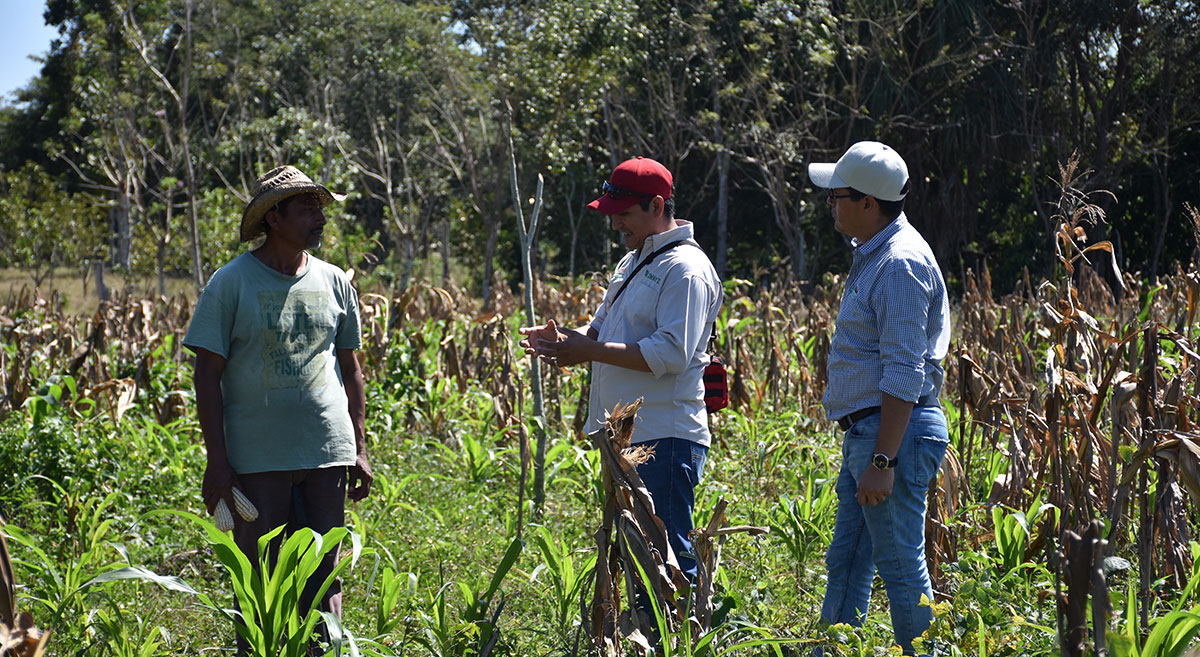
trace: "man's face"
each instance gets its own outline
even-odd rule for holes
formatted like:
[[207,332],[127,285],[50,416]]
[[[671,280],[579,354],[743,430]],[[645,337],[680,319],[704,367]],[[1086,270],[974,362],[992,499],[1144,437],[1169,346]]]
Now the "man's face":
[[303,249],[314,249],[320,246],[326,219],[320,202],[315,194],[305,194],[290,199],[284,204],[277,223],[272,226],[272,235],[291,246]]
[[649,209],[643,209],[641,203],[636,203],[628,208],[611,216],[612,228],[621,234],[626,247],[632,250],[641,249],[647,237],[658,232],[656,227],[663,210],[663,201],[661,197],[656,197],[649,202]]
[[831,212],[835,221],[835,229],[841,233],[853,237],[859,237],[865,224],[865,215],[863,205],[864,197],[856,201],[850,197],[850,187],[828,189],[826,200],[831,205]]

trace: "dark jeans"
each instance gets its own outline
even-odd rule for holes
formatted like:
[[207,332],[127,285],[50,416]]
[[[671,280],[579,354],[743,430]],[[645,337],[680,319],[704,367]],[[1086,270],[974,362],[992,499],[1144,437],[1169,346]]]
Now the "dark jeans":
[[[343,466],[327,468],[240,474],[238,478],[243,492],[259,511],[258,518],[253,522],[246,522],[235,513],[234,539],[238,546],[248,557],[257,571],[258,559],[257,542],[260,537],[280,525],[287,525],[286,533],[273,541],[270,547],[270,560],[273,564],[284,537],[301,528],[310,528],[321,534],[344,524],[344,514],[347,468]],[[328,552],[315,574],[308,582],[299,602],[301,614],[310,607],[317,590],[337,564],[337,549]],[[320,602],[319,609],[341,616],[341,583],[339,579],[332,584]],[[248,647],[239,633],[237,640],[239,654],[247,654]]]
[[654,458],[636,468],[638,473],[653,498],[655,513],[664,523],[670,545],[676,554],[681,569],[690,581],[694,582],[697,571],[696,561],[691,557],[692,544],[687,535],[693,528],[692,516],[695,503],[694,491],[701,478],[708,448],[688,440],[675,438],[665,438],[638,444],[654,446]]

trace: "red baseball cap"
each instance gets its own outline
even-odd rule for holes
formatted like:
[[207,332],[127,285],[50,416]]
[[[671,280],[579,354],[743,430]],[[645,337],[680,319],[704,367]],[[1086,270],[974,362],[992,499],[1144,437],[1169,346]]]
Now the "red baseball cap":
[[588,204],[587,208],[596,210],[606,215],[612,215],[623,211],[636,203],[659,196],[665,199],[672,197],[673,187],[673,178],[669,170],[660,163],[652,159],[640,156],[621,163],[613,172],[609,180],[604,183],[604,195]]

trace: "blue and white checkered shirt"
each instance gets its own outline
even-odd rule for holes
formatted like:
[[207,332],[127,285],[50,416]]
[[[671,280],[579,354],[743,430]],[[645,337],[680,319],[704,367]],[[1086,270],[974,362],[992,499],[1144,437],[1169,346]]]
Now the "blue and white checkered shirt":
[[927,242],[902,214],[864,244],[854,242],[855,250],[837,318],[827,366],[827,381],[823,402],[828,419],[835,420],[863,408],[881,405],[882,392],[915,403],[934,403],[945,377],[940,362],[947,354],[950,337],[949,309],[945,284],[937,262]]

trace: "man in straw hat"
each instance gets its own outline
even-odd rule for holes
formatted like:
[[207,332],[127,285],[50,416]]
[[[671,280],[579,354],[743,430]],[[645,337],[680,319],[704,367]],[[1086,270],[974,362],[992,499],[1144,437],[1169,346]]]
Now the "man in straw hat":
[[695,241],[693,224],[674,217],[673,179],[669,170],[654,159],[639,157],[622,162],[602,186],[604,194],[587,206],[608,216],[630,251],[619,263],[601,305],[590,322],[573,330],[560,330],[552,319],[542,326],[521,329],[525,350],[561,367],[590,362],[592,368],[588,431],[602,428],[606,413],[619,404],[643,399],[631,438],[632,443],[654,446],[654,458],[638,467],[639,475],[652,496],[656,514],[664,523],[670,544],[685,575],[693,581],[697,571],[690,539],[695,486],[699,483],[711,439],[704,396],[703,370],[710,361],[705,349],[723,299],[722,285],[708,257]]
[[[326,223],[323,208],[334,200],[344,200],[293,167],[284,166],[269,171],[255,182],[252,198],[244,210],[240,232],[243,243],[265,234],[263,244],[238,256],[215,273],[200,296],[183,344],[197,355],[194,378],[199,419],[208,454],[202,488],[203,499],[211,513],[223,499],[230,509],[237,508],[231,491],[237,487],[259,511],[251,522],[234,512],[234,539],[255,564],[259,536],[285,523],[291,531],[305,526],[322,533],[344,524],[344,497],[359,501],[368,494],[372,480],[364,437],[365,403],[362,375],[353,351],[361,346],[357,294],[344,271],[311,255],[307,250],[319,247]],[[329,553],[300,600],[301,614],[306,612],[319,585],[334,568],[337,550]],[[341,615],[340,583],[333,584],[321,602],[321,609]],[[247,649],[239,634],[239,648]]]
[[816,187],[825,188],[837,230],[851,238],[854,252],[831,342],[823,404],[827,414],[843,430],[842,464],[836,486],[839,504],[827,559],[828,581],[821,616],[826,623],[863,624],[876,570],[886,586],[895,638],[906,654],[913,654],[913,642],[931,623],[931,609],[920,600],[934,598],[924,554],[926,491],[948,447],[947,425],[937,396],[945,376],[940,363],[948,351],[950,324],[945,282],[929,245],[909,223],[902,209],[910,182],[905,161],[890,146],[868,140],[854,144],[836,163],[809,164],[808,175]]

